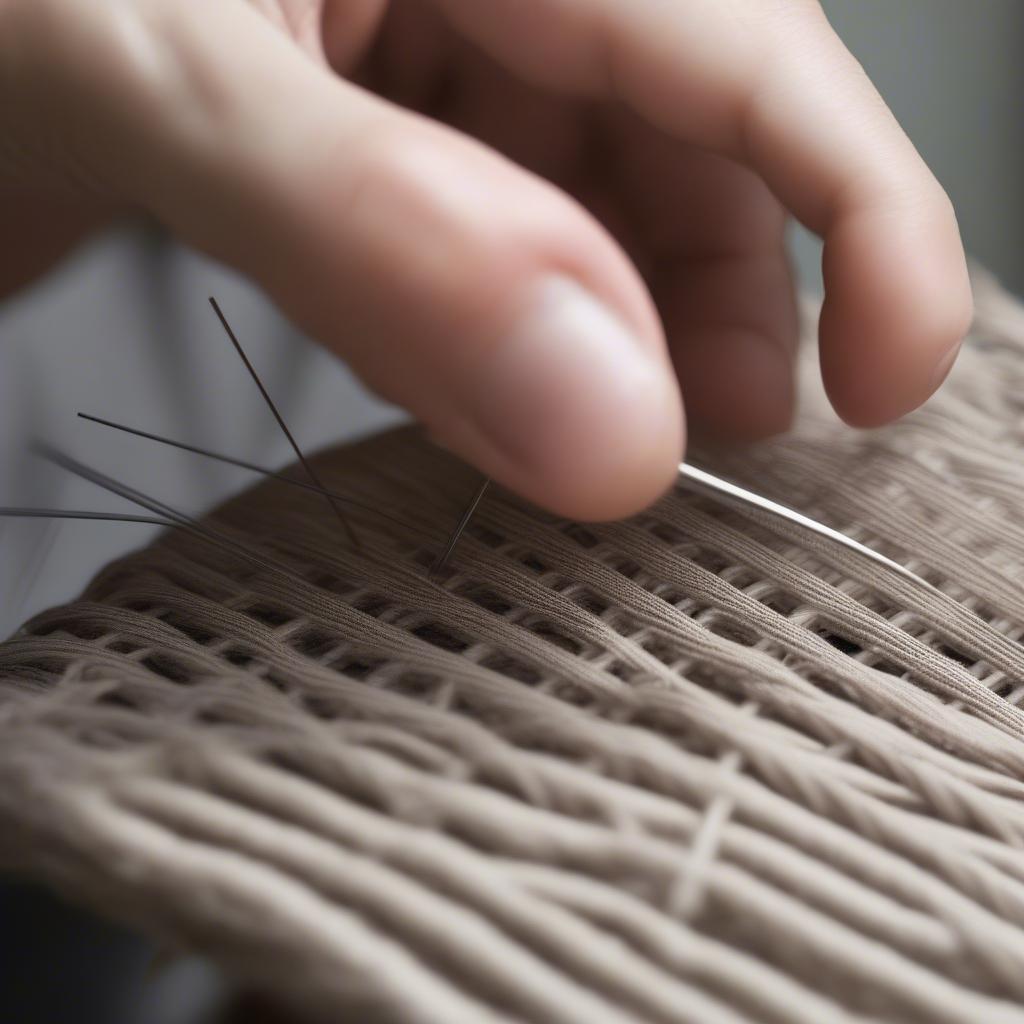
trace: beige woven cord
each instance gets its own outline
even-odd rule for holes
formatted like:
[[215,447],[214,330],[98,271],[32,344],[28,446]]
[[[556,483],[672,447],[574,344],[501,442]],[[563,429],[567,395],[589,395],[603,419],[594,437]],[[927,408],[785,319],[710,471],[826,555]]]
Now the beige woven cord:
[[1024,311],[982,278],[977,329],[950,383],[928,408],[895,427],[865,435],[840,426],[815,397],[796,435],[746,453],[702,457],[702,464],[871,544],[935,584],[928,590],[849,553],[678,489],[649,512],[621,525],[584,526],[553,519],[496,490],[487,495],[448,567],[433,581],[427,571],[476,481],[473,474],[410,430],[387,433],[314,460],[325,485],[377,510],[349,509],[365,549],[355,553],[323,498],[273,481],[246,492],[203,521],[261,561],[180,529],[102,571],[81,600],[38,616],[0,649],[0,862],[169,942],[207,955],[237,975],[336,1020],[423,1022],[696,1022],[1024,1022],[1024,518]]

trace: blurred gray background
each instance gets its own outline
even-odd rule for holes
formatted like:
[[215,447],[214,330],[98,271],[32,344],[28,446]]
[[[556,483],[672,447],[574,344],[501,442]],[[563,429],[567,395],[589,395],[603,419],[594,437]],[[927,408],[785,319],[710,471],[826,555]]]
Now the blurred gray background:
[[[208,309],[206,295],[217,295],[302,443],[311,449],[394,420],[399,414],[364,395],[338,363],[301,338],[245,282],[178,247],[149,228],[105,236],[31,290],[0,305],[0,504],[126,509],[126,504],[40,466],[24,454],[29,436],[46,436],[98,467],[193,513],[249,482],[245,474],[75,420],[79,409],[275,466],[289,459],[287,448]],[[969,251],[1017,291],[1024,292],[1024,0],[825,0],[828,14],[953,198]],[[201,965],[186,966],[161,985],[143,981],[146,948],[116,929],[104,928],[28,889],[0,889],[0,1018],[39,1024],[68,1020],[124,1024],[146,1021],[194,1022],[204,995],[217,986]],[[96,569],[117,554],[145,542],[148,528],[118,524],[0,522],[0,637],[8,634],[30,613],[73,596]],[[818,282],[819,246],[804,233],[794,230],[794,253],[804,281],[811,288]],[[119,986],[105,985],[105,967],[117,974]]]

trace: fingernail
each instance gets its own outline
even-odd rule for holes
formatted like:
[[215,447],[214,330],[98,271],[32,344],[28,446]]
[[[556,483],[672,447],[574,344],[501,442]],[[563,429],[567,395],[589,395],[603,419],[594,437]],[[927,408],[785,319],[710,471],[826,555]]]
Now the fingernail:
[[933,371],[930,387],[933,392],[941,386],[951,370],[958,356],[963,343],[958,340],[940,360],[936,365]]
[[566,447],[576,447],[579,458],[586,458],[588,443],[600,444],[608,431],[607,417],[637,418],[645,399],[661,402],[659,376],[668,375],[656,346],[643,343],[618,315],[574,280],[563,276],[550,276],[533,285],[506,335],[495,344],[478,382],[475,420],[499,448],[514,461],[541,471],[565,462]]

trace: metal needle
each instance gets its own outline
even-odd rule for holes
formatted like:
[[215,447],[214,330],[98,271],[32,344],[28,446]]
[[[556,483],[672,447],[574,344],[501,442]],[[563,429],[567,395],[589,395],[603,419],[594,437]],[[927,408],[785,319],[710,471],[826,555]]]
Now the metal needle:
[[739,508],[754,508],[799,526],[882,565],[919,585],[931,588],[931,584],[900,564],[845,534],[792,509],[686,463],[679,463],[679,477],[697,490],[707,493]]

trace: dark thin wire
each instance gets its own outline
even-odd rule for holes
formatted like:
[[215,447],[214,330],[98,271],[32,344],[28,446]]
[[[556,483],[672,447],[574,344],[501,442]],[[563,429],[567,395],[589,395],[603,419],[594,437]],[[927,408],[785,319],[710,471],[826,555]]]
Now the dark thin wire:
[[0,507],[0,517],[54,519],[85,520],[114,521],[166,526],[174,526],[179,525],[168,519],[149,516],[92,511],[39,508]]
[[447,546],[430,569],[430,575],[437,575],[451,557],[459,540],[467,527],[469,522],[479,506],[490,483],[490,478],[484,478],[471,500],[465,509],[449,539]]
[[381,517],[405,529],[420,530],[420,528],[381,511],[375,507],[352,498],[344,496],[316,485],[247,461],[182,442],[79,411],[77,416],[86,420],[137,436],[257,473],[280,481],[286,484],[320,494],[365,510]]
[[357,550],[361,550],[361,545],[353,528],[334,499],[323,485],[304,455],[256,371],[246,355],[241,345],[214,297],[210,296],[209,302],[239,356],[258,388],[261,394],[310,479],[322,492],[342,525],[352,544]]
[[81,463],[51,446],[37,441],[31,446],[34,452],[59,467],[102,488],[169,520],[174,525],[187,529],[216,546],[226,549],[264,569],[279,573],[291,581],[301,578],[294,570],[282,563],[265,555],[257,555],[247,546],[198,522],[193,518],[133,488],[103,474]]

